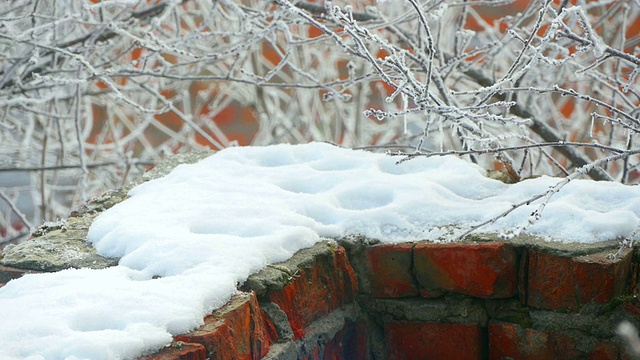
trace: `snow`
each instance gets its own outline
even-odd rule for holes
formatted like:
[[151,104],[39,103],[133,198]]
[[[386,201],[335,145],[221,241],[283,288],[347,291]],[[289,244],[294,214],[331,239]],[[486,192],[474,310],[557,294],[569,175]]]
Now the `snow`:
[[[97,218],[90,229],[89,239],[103,256],[122,257],[118,266],[103,270],[73,269],[47,274],[27,275],[0,288],[0,359],[120,359],[154,351],[171,341],[171,336],[197,327],[205,314],[223,305],[249,275],[269,264],[286,260],[298,250],[311,246],[322,239],[358,234],[388,242],[401,242],[425,239],[446,241],[469,226],[488,219],[510,208],[514,204],[545,191],[561,179],[542,177],[509,185],[487,178],[484,170],[455,157],[418,158],[396,165],[398,159],[381,154],[345,149],[322,143],[230,148],[192,165],[180,165],[166,177],[145,183],[130,191],[131,198],[111,208]],[[527,229],[528,233],[560,241],[595,242],[634,236],[640,220],[640,188],[613,183],[574,180],[551,199],[539,221]],[[505,232],[523,224],[539,204],[535,203],[518,209],[482,230],[486,232]]]

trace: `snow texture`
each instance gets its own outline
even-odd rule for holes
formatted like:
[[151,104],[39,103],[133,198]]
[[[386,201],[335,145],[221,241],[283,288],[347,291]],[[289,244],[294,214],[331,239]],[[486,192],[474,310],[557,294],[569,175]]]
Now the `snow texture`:
[[[130,191],[131,198],[111,208],[97,218],[90,229],[89,238],[102,256],[121,257],[119,265],[105,270],[74,269],[47,274],[27,275],[0,288],[0,359],[122,359],[154,351],[171,341],[171,336],[188,331],[201,324],[205,314],[223,305],[249,275],[270,264],[286,260],[298,250],[311,246],[323,238],[337,238],[351,234],[360,234],[387,242],[400,242],[427,239],[445,241],[468,226],[488,219],[509,209],[512,205],[547,190],[561,179],[542,177],[510,185],[486,178],[485,170],[454,157],[419,158],[396,165],[398,159],[381,154],[345,149],[322,143],[312,143],[307,145],[229,148],[192,165],[180,165],[166,177],[145,183]],[[594,242],[633,236],[640,220],[640,188],[611,183],[573,180],[551,199],[540,220],[528,229],[528,233],[563,241]],[[538,204],[534,204],[516,210],[482,231],[503,232],[524,224]]]

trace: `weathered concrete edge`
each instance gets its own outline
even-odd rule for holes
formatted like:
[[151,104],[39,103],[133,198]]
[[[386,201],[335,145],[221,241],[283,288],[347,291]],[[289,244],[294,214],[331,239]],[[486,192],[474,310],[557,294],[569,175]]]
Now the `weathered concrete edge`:
[[331,256],[336,245],[335,241],[326,239],[315,244],[311,247],[298,251],[289,259],[276,264],[268,265],[257,273],[251,274],[241,287],[241,291],[254,291],[259,299],[271,291],[281,290],[295,278],[300,269],[307,269],[311,267],[319,257]]
[[106,210],[128,198],[127,194],[132,188],[145,182],[165,176],[179,165],[195,163],[213,154],[213,150],[176,155],[168,157],[160,162],[151,170],[145,173],[141,178],[129,183],[122,189],[109,191],[89,201],[73,212],[69,218],[53,223],[46,223],[35,229],[30,239],[17,245],[8,245],[0,255],[0,264],[10,267],[37,271],[52,272],[70,268],[82,268],[101,269],[117,265],[119,258],[108,258],[98,255],[92,244],[86,241],[89,228],[96,217]]

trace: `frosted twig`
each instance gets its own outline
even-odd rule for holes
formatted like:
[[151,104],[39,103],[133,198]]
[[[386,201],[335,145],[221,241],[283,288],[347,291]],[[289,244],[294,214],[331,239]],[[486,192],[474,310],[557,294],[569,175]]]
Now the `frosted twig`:
[[452,150],[440,152],[426,152],[400,153],[390,154],[396,156],[403,156],[403,158],[397,162],[401,163],[417,157],[425,157],[440,156],[455,155],[460,156],[472,154],[489,154],[500,153],[508,151],[513,151],[524,150],[547,147],[559,147],[563,146],[584,147],[595,148],[621,154],[628,151],[596,143],[590,143],[568,142],[561,141],[557,142],[550,142],[530,144],[514,146],[508,146],[497,148],[469,149],[467,150]]
[[529,205],[541,199],[542,201],[537,209],[532,212],[526,224],[521,225],[511,232],[501,235],[507,238],[511,238],[519,235],[540,219],[545,208],[553,196],[557,193],[572,180],[587,173],[590,167],[600,166],[603,163],[613,161],[640,153],[640,149],[634,151],[630,151],[600,159],[592,163],[575,170],[574,172],[557,183],[546,191],[535,195],[517,204],[512,204],[510,208],[495,216],[478,224],[472,226],[455,239],[460,240],[470,234],[507,216],[514,211],[522,206]]
[[[30,228],[32,227],[30,222],[26,219],[25,215],[21,212],[12,200],[0,189],[0,198],[1,198],[5,201],[12,211],[19,219],[25,226],[26,228]],[[8,226],[12,226],[9,223]]]

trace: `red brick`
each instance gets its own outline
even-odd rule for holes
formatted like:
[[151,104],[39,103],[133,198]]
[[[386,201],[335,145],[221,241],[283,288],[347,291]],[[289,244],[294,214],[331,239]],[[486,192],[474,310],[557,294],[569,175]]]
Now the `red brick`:
[[386,324],[385,329],[387,341],[389,359],[409,360],[414,359],[457,359],[461,360],[472,359],[484,359],[484,350],[483,333],[480,325],[473,323],[464,324],[456,323],[400,322],[391,322]]
[[371,296],[375,298],[391,298],[414,297],[418,295],[418,291],[412,271],[411,267],[412,261],[413,244],[400,244],[390,245],[384,244],[371,246],[366,249],[367,269],[367,277],[370,284]]
[[578,339],[565,334],[546,332],[525,328],[517,324],[495,322],[491,321],[488,326],[489,340],[489,359],[535,360],[556,359],[579,359],[606,360],[629,359],[618,343],[612,340],[604,340],[598,343],[589,351],[584,352],[577,349]]
[[280,290],[272,291],[268,294],[269,299],[276,304],[287,314],[290,325],[293,331],[295,340],[304,337],[306,327],[310,325],[312,321],[328,314],[333,310],[353,301],[358,288],[355,272],[348,262],[345,249],[341,247],[336,247],[331,256],[319,256],[309,267],[301,269],[291,282]]
[[205,347],[200,344],[173,342],[171,346],[167,347],[152,355],[139,357],[138,360],[205,360],[207,359]]
[[607,303],[617,296],[622,294],[626,286],[632,257],[632,250],[627,250],[620,259],[608,259],[608,253],[602,253],[572,258],[540,253],[530,249],[529,256],[527,298],[527,305],[538,308],[553,310],[574,310],[589,302]]
[[496,242],[475,244],[461,243],[436,244],[424,243],[416,245],[414,249],[414,272],[419,284],[421,295],[425,297],[437,296],[444,291],[448,291],[483,298],[506,298],[514,296],[517,290],[518,268],[516,252],[509,244]]
[[234,296],[229,303],[204,319],[205,324],[196,330],[186,334],[175,336],[173,340],[201,344],[206,348],[208,357],[212,359],[260,359],[266,355],[270,346],[276,339],[275,330],[269,319],[265,317],[258,304],[254,293],[241,293]]

